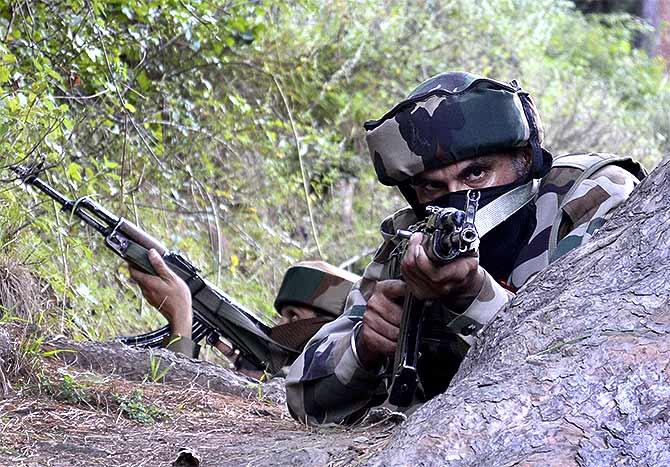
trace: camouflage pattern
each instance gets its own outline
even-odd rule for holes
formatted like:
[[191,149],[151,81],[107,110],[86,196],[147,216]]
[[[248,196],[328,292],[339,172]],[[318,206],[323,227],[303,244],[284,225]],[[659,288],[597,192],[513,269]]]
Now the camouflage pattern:
[[275,308],[279,313],[283,306],[291,304],[314,308],[317,312],[335,317],[339,316],[342,312],[346,298],[351,288],[361,277],[343,269],[334,266],[322,261],[304,261],[298,263],[287,270],[274,303]]
[[[638,180],[633,174],[643,175],[640,166],[629,159],[600,154],[580,154],[558,158],[550,172],[543,179],[535,199],[537,227],[517,258],[515,267],[504,287],[486,274],[484,287],[471,305],[462,314],[450,313],[447,304],[442,304],[438,319],[445,323],[453,338],[440,350],[446,354],[444,360],[460,360],[479,333],[515,295],[508,289],[516,290],[525,284],[550,263],[588,240],[630,194]],[[385,219],[381,226],[383,241],[359,283],[350,292],[343,316],[324,326],[312,339],[290,369],[286,382],[288,408],[296,419],[310,424],[347,423],[359,418],[370,407],[382,403],[387,395],[388,374],[386,368],[371,373],[362,367],[355,353],[354,336],[377,281],[394,278],[390,273],[394,269],[392,252],[395,246],[393,237],[397,229],[405,229],[417,220],[412,209],[406,208]]]
[[[541,122],[531,98],[514,82],[507,84],[469,73],[452,72],[438,75],[421,84],[408,98],[400,103],[379,120],[365,123],[367,145],[379,180],[384,185],[398,185],[427,170],[438,168],[470,157],[527,146],[531,143],[531,136],[535,135],[539,152],[543,134]],[[545,175],[550,163],[550,154],[544,151],[538,157],[546,159],[542,164],[545,168],[538,177]]]

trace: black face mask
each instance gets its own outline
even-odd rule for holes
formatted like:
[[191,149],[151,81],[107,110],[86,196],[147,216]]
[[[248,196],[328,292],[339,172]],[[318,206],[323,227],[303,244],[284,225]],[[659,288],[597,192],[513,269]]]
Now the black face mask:
[[[481,266],[497,281],[505,281],[509,278],[521,249],[526,245],[536,227],[535,206],[532,202],[527,204],[503,222],[487,233],[480,241],[479,253]],[[463,210],[466,204],[467,190],[445,194],[430,202],[414,206],[415,212],[420,219],[426,216],[426,206],[449,207]],[[479,209],[505,193],[524,184],[528,180],[523,180],[514,183],[480,190]]]

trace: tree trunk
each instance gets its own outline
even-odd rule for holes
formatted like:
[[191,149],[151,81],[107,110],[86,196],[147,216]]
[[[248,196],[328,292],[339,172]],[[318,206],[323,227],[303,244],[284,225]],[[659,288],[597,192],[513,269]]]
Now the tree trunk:
[[584,246],[566,256],[541,273],[496,317],[471,350],[448,390],[416,411],[394,436],[387,448],[374,457],[371,465],[469,465],[473,466],[522,465],[588,466],[635,465],[670,465],[670,283],[670,160],[665,160],[637,189],[622,209]]
[[343,225],[343,229],[350,230],[353,224],[353,217],[354,213],[353,208],[353,204],[355,189],[355,179],[351,178],[342,178],[337,184],[338,197],[342,200],[341,211],[341,217]]

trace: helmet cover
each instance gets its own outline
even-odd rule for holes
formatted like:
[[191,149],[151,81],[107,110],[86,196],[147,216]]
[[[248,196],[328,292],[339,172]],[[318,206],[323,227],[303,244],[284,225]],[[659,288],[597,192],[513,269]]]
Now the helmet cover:
[[366,140],[378,179],[384,185],[406,185],[410,178],[425,171],[445,166],[464,159],[493,153],[498,151],[531,146],[533,154],[531,169],[534,179],[546,174],[551,165],[551,155],[541,147],[543,131],[540,119],[532,99],[513,81],[508,84],[469,73],[457,72],[447,72],[436,76],[419,85],[407,98],[398,104],[379,120],[365,122]]
[[336,317],[340,315],[343,310],[347,296],[351,288],[360,277],[355,274],[322,261],[302,261],[289,268],[285,274],[274,303],[275,308],[279,313],[283,306],[288,305],[306,306],[314,308],[316,312]]

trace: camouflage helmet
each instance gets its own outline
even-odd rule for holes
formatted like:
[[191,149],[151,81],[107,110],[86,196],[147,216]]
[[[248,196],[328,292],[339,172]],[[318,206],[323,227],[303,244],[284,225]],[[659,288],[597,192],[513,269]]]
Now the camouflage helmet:
[[541,121],[531,97],[514,81],[505,83],[464,72],[448,72],[433,77],[421,84],[404,100],[398,104],[379,120],[364,123],[369,151],[379,180],[384,185],[408,185],[410,178],[424,171],[441,167],[461,160],[502,150],[530,146],[532,150],[531,172],[534,178],[542,178],[551,167],[552,155],[541,147],[543,132]]
[[354,283],[361,278],[355,274],[322,261],[302,261],[289,268],[285,274],[274,303],[275,308],[279,313],[284,305],[292,305],[307,306],[315,309],[319,313],[330,315],[336,317],[341,314],[348,294]]

